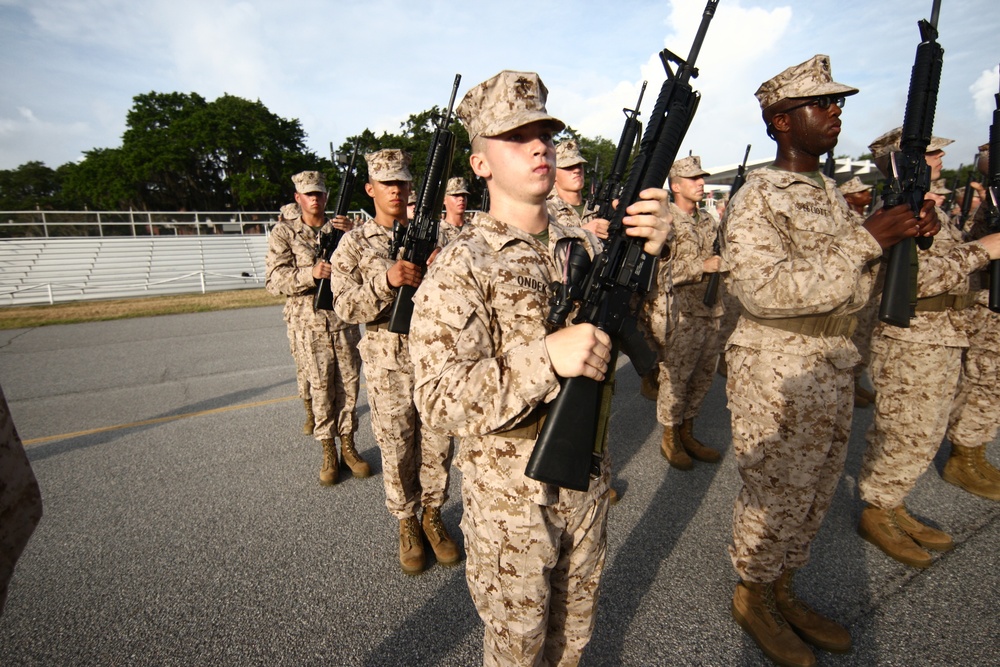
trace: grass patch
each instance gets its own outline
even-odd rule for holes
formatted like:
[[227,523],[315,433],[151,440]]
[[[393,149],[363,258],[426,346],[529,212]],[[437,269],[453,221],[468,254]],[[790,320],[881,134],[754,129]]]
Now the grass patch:
[[0,308],[0,330],[27,328],[59,324],[112,320],[161,315],[200,312],[284,304],[284,297],[274,297],[262,289],[247,289],[201,294],[189,294],[100,301],[84,301],[43,306],[13,306]]

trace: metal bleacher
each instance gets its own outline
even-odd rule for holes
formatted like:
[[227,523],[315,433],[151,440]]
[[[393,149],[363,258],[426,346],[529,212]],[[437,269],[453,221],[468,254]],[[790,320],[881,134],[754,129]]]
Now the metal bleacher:
[[267,238],[264,234],[248,235],[219,235],[115,237],[33,237],[0,239],[0,305],[32,305],[96,299],[120,298],[263,287],[265,276],[264,262],[267,249]]

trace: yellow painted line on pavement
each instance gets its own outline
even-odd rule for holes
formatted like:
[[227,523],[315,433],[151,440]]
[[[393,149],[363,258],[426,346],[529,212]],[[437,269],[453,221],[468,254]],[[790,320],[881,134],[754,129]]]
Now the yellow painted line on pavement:
[[258,407],[297,399],[297,395],[212,409],[189,413],[169,416],[134,422],[103,427],[70,433],[36,438],[22,441],[24,445],[31,445],[117,430],[157,424],[182,419],[248,408]]

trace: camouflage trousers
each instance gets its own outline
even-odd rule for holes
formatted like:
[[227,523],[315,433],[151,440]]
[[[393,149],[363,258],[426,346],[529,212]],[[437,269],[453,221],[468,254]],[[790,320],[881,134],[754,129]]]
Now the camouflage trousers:
[[855,377],[860,378],[871,361],[871,344],[874,328],[878,321],[877,317],[880,304],[880,299],[873,298],[859,311],[855,313],[857,324],[855,331],[851,339],[861,356],[861,360],[854,370]]
[[[356,404],[359,389],[361,360],[358,348],[360,333],[357,326],[351,326],[339,331],[333,332],[301,330],[289,331],[297,369],[306,377],[307,397],[311,398],[315,424],[313,433],[317,440],[329,439],[344,433],[354,433],[357,428]],[[302,394],[302,380],[299,379],[300,397]]]
[[308,368],[299,362],[302,355],[298,353],[296,332],[290,325],[287,329],[287,336],[289,341],[290,349],[296,368],[297,395],[302,399],[306,399],[311,400],[310,387],[308,377]]
[[8,588],[15,565],[27,544],[42,516],[42,502],[39,487],[12,419],[5,397],[0,388],[0,613],[2,613],[7,597]]
[[959,394],[952,409],[947,435],[952,443],[965,447],[976,447],[985,446],[996,438],[1000,424],[1000,316],[980,304],[967,311],[973,326],[969,333],[970,345],[963,358],[963,371],[959,388]]
[[466,577],[471,596],[484,625],[484,666],[577,665],[593,632],[599,585],[606,554],[607,494],[579,505],[564,501],[552,506],[542,506],[511,494],[508,490],[485,488],[476,484],[473,476],[464,476],[462,485],[464,512],[461,523],[467,556]]
[[761,583],[774,582],[785,568],[801,568],[808,562],[810,545],[822,523],[840,479],[845,460],[853,409],[853,376],[851,368],[838,369],[820,355],[804,356],[732,346],[727,352],[728,373],[726,390],[732,417],[733,448],[743,484],[736,500],[733,516],[733,544],[728,548],[735,571],[745,581]]
[[685,419],[693,419],[698,413],[702,403],[710,388],[712,383],[720,349],[719,338],[720,318],[691,316],[680,312],[676,325],[669,336],[659,364],[659,391],[657,397],[657,421],[666,426],[680,425]]
[[962,349],[902,341],[877,335],[872,342],[871,378],[876,392],[874,420],[867,433],[867,446],[859,475],[858,484],[861,500],[882,509],[892,509],[900,505],[932,461],[945,435],[952,403],[955,398],[961,369]]
[[451,438],[431,431],[421,423],[413,401],[414,383],[413,367],[403,363],[401,368],[389,369],[366,362],[365,371],[373,434],[380,448],[387,510],[395,517],[401,519],[416,515],[417,507],[441,507],[446,502],[453,449]]

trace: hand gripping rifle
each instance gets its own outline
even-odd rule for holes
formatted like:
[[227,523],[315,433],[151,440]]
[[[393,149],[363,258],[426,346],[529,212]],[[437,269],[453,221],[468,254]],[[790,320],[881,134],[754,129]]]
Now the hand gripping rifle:
[[[450,172],[456,137],[448,128],[451,121],[453,108],[461,78],[461,74],[456,74],[447,110],[435,128],[430,146],[422,185],[418,194],[414,217],[405,228],[405,233],[400,233],[398,221],[394,230],[394,239],[390,253],[391,258],[405,260],[426,269],[427,261],[437,245],[441,209],[443,204],[446,181]],[[388,330],[398,334],[405,334],[409,332],[413,308],[413,298],[416,288],[403,284],[398,291],[390,312]]]
[[[717,300],[719,284],[720,284],[720,272],[715,272],[710,275],[706,285],[706,290],[703,299],[703,304],[708,307],[714,306]],[[745,182],[746,165],[751,147],[748,143],[742,163],[738,167],[729,192],[729,196],[730,202],[732,198]],[[720,227],[717,236],[713,245],[713,255],[719,255],[721,251],[721,241],[722,231],[720,222]]]
[[[657,259],[643,252],[644,239],[626,236],[623,222],[626,208],[639,199],[639,193],[646,188],[662,187],[698,105],[700,95],[691,89],[690,80],[699,74],[694,64],[719,0],[709,0],[687,61],[665,49],[659,54],[667,75],[649,120],[618,205],[614,210],[603,252],[592,261],[583,280],[578,314],[573,323],[591,323],[609,334],[613,341],[609,375],[615,370],[618,348],[627,353],[640,376],[646,373],[656,364],[656,354],[649,349],[638,327],[633,307],[638,308],[637,299],[651,288]],[[606,425],[607,407],[613,384],[607,379],[601,382],[580,376],[560,379],[561,392],[548,407],[548,414],[525,471],[529,478],[579,491],[588,490],[591,477],[599,476]],[[671,67],[671,61],[677,65],[676,74]]]
[[[981,204],[986,207],[986,229],[992,233],[1000,231],[1000,93],[995,95],[996,104],[990,129],[988,183],[986,191],[986,200]],[[1000,312],[1000,260],[991,260],[989,266],[990,282],[988,304],[989,309],[994,312]],[[971,193],[966,193],[966,201],[971,201]]]
[[[334,209],[334,216],[346,216],[348,212],[355,185],[356,175],[355,166],[360,142],[356,141],[353,148],[352,154],[343,171],[338,195]],[[321,233],[319,241],[319,255],[324,261],[329,262],[345,231],[335,228],[329,232]],[[329,278],[321,278],[317,284],[317,289],[314,299],[314,310],[333,310],[333,299]],[[333,152],[333,147],[331,142],[331,156],[335,164],[344,161],[338,155]]]
[[[891,172],[888,176],[883,191],[883,208],[890,208],[904,203],[909,204],[915,215],[919,213],[926,193],[930,188],[930,168],[925,161],[925,154],[932,137],[933,123],[943,61],[943,48],[937,43],[940,0],[934,0],[930,20],[921,20],[918,24],[921,36],[912,70],[901,135],[899,152],[890,155]],[[879,313],[880,320],[894,326],[908,328],[910,318],[914,315],[916,302],[916,280],[917,246],[924,250],[930,247],[931,239],[925,238],[916,241],[909,237],[901,240],[888,250],[888,262]]]

